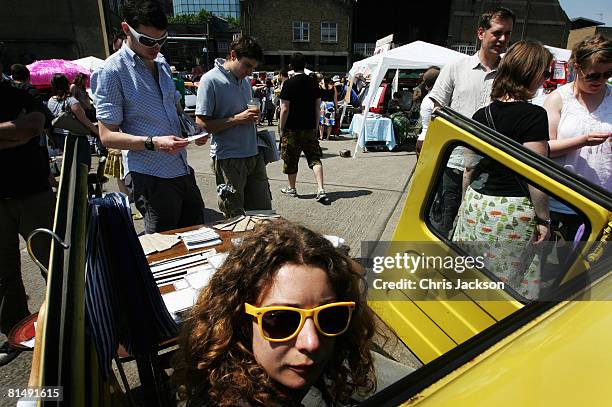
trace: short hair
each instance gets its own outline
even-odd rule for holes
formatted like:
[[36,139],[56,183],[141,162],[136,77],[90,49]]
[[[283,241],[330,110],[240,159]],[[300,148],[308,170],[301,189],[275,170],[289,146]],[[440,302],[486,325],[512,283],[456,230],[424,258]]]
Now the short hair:
[[13,64],[10,68],[11,75],[13,79],[14,80],[21,81],[25,81],[29,79],[30,77],[30,72],[28,68],[24,65],[20,64]]
[[527,100],[533,98],[533,93],[530,89],[531,85],[546,68],[550,67],[553,57],[549,50],[544,47],[539,41],[523,40],[512,45],[500,62],[495,79],[493,83],[491,95],[491,99],[498,99],[507,96],[517,100]]
[[263,51],[261,47],[255,40],[255,39],[249,36],[242,36],[234,40],[230,45],[230,51],[234,51],[238,59],[244,57],[248,58],[253,59],[259,62],[263,61]]
[[299,71],[304,70],[306,65],[306,61],[304,56],[301,52],[297,52],[293,54],[291,58],[290,63],[291,68],[295,71]]
[[282,70],[281,68],[279,75],[283,77],[288,78],[289,74],[288,75],[288,70],[287,68],[283,68]]
[[594,63],[608,63],[612,62],[612,40],[609,39],[600,34],[587,37],[574,45],[569,62],[578,65],[582,70],[586,70]]
[[428,68],[426,72],[423,75],[423,81],[424,85],[430,89],[431,89],[435,83],[440,72],[440,68],[436,66],[431,66],[433,67]]
[[166,30],[168,26],[168,21],[162,5],[159,1],[151,0],[130,0],[123,5],[123,20],[135,30],[139,25],[152,26],[160,30]]
[[84,86],[86,85],[87,77],[88,76],[83,73],[78,73],[73,80],[73,84],[77,85],[78,86]]
[[286,264],[306,265],[321,268],[327,276],[338,301],[354,301],[356,306],[347,332],[336,338],[335,350],[316,385],[321,391],[328,406],[347,402],[354,391],[371,391],[376,383],[370,350],[371,339],[376,329],[372,312],[366,302],[362,269],[321,235],[285,219],[258,223],[254,230],[245,234],[241,243],[232,247],[225,261],[202,290],[196,303],[182,326],[180,352],[176,361],[175,379],[179,385],[184,385],[181,396],[197,402],[206,401],[205,405],[277,405],[279,401],[273,384],[268,374],[257,362],[252,351],[252,318],[244,314],[244,302],[255,304],[259,295],[271,286],[278,271]]
[[507,20],[511,20],[514,25],[515,19],[515,15],[509,8],[503,7],[496,7],[484,13],[480,16],[478,28],[482,28],[484,30],[488,30],[491,26],[491,21],[495,19]]
[[69,87],[70,85],[68,78],[64,74],[60,73],[53,74],[51,81],[52,93],[60,99],[64,99],[66,97],[70,95]]

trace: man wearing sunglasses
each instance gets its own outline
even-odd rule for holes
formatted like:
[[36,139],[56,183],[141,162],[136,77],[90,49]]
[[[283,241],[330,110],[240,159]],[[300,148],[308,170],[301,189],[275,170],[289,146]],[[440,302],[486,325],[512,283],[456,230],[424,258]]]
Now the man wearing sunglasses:
[[260,112],[247,109],[247,104],[252,96],[252,90],[249,82],[246,78],[263,58],[263,50],[252,38],[243,36],[231,43],[228,59],[216,59],[214,67],[202,77],[198,89],[196,107],[197,123],[204,126],[208,132],[212,133],[215,150],[214,167],[217,185],[225,184],[232,186],[235,192],[219,196],[219,207],[227,217],[243,214],[245,210],[271,209],[271,198],[263,154],[259,154],[255,124]]
[[204,204],[195,180],[193,169],[188,165],[185,148],[190,142],[180,137],[181,129],[178,114],[180,110],[180,96],[176,91],[168,63],[159,52],[167,37],[167,18],[158,1],[132,0],[123,5],[123,16],[122,29],[127,38],[121,49],[107,59],[102,67],[92,74],[91,85],[97,110],[101,140],[106,147],[123,150],[123,161],[125,173],[125,183],[133,198],[137,208],[144,216],[146,234],[204,223]]

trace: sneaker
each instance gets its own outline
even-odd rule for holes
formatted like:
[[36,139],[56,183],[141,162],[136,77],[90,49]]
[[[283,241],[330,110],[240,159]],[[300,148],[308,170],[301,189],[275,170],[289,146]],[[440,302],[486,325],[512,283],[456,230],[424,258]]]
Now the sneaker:
[[322,190],[319,190],[316,196],[316,201],[319,202],[323,203],[327,202],[327,195],[325,190],[324,189],[320,189]]
[[285,188],[281,188],[281,193],[282,193],[289,196],[296,197],[297,195],[297,193],[296,188],[286,187]]
[[21,350],[15,349],[11,347],[10,346],[8,342],[8,341],[3,343],[0,347],[0,366],[6,365],[16,358],[21,352]]

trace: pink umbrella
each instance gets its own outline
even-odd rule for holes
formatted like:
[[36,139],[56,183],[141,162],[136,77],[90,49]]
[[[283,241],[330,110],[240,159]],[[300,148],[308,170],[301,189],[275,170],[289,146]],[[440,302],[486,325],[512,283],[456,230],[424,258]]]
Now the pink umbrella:
[[83,73],[89,77],[90,73],[87,69],[73,62],[59,59],[50,59],[46,60],[36,61],[27,66],[30,71],[30,77],[32,85],[44,85],[49,86],[53,75],[57,73],[61,73],[65,75],[71,83],[78,73]]

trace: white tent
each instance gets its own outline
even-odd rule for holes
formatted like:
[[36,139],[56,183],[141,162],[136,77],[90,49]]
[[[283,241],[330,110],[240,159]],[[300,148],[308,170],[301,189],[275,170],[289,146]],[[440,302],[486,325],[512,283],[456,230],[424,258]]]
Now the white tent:
[[79,59],[71,61],[87,69],[91,72],[92,72],[97,68],[105,62],[101,59],[93,56],[90,56]]
[[571,54],[571,50],[560,48],[545,45],[546,48],[552,53],[555,60],[557,61],[561,61],[565,62],[569,61]]
[[363,74],[364,76],[370,74],[375,67],[377,66],[379,61],[383,56],[387,52],[383,52],[364,59],[359,61],[356,61],[348,73],[348,77],[354,78],[358,74]]
[[[375,56],[370,58],[376,58],[376,65],[372,72],[370,84],[365,100],[364,119],[358,133],[358,139],[366,136],[364,134],[367,116],[369,112],[368,105],[369,107],[388,69],[426,69],[432,66],[437,66],[441,68],[447,64],[466,57],[466,55],[450,49],[421,41],[416,41],[406,45],[392,49],[384,53]],[[367,61],[363,60],[356,63],[360,64],[349,72],[349,76],[356,74],[358,70],[368,66],[373,60]],[[354,150],[356,155],[359,142]]]

